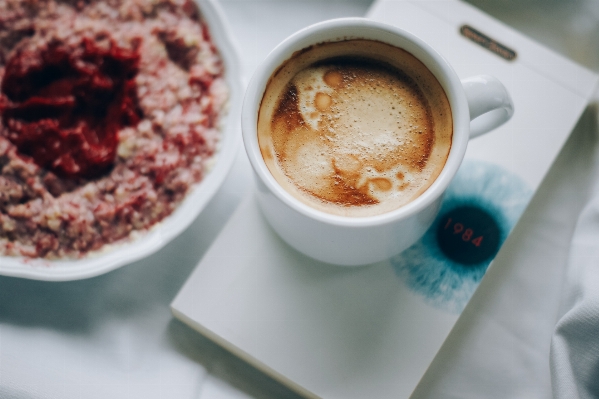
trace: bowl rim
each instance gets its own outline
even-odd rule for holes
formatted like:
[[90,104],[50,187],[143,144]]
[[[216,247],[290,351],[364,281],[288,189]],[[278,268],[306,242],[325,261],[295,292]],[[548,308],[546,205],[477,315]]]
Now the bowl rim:
[[194,186],[172,214],[153,226],[146,232],[141,232],[130,241],[121,242],[104,246],[101,250],[91,253],[82,258],[54,260],[16,256],[0,256],[0,275],[47,281],[67,281],[85,279],[103,274],[154,254],[189,227],[213,197],[224,182],[235,160],[240,144],[241,136],[240,119],[243,88],[239,54],[227,21],[221,8],[216,0],[195,0],[199,7],[202,19],[208,26],[212,38],[225,64],[225,78],[229,87],[229,98],[225,117],[220,122],[222,135],[214,166],[206,175],[202,181]]

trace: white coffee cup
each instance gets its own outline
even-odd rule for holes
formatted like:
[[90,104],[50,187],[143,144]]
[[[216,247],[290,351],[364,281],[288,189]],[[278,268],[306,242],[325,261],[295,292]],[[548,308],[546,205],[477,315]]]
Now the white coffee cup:
[[[257,177],[258,189],[258,201],[266,219],[283,240],[302,253],[323,262],[348,266],[368,264],[386,259],[406,249],[421,237],[432,224],[440,208],[443,194],[457,171],[463,159],[469,139],[492,130],[510,119],[513,113],[513,104],[505,87],[496,78],[486,75],[476,76],[461,81],[446,60],[430,46],[414,35],[397,27],[361,18],[343,18],[318,23],[301,30],[286,39],[273,50],[254,74],[246,91],[242,114],[242,126],[245,149]],[[452,110],[453,124],[453,135],[451,149],[445,165],[440,174],[427,190],[411,202],[392,211],[374,216],[360,217],[351,217],[329,214],[311,207],[301,202],[279,185],[265,164],[258,142],[257,125],[259,109],[269,77],[295,53],[316,44],[350,39],[365,39],[383,42],[407,51],[420,60],[435,76],[445,91]]]

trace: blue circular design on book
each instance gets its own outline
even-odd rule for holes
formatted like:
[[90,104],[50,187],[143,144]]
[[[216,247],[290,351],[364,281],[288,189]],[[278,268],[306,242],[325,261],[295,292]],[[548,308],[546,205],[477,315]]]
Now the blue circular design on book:
[[420,294],[425,301],[432,306],[453,313],[460,314],[480,282],[488,266],[507,237],[528,203],[533,193],[529,186],[516,175],[495,164],[476,160],[465,160],[446,192],[439,215],[431,227],[419,241],[403,252],[390,260],[395,272],[413,292]]

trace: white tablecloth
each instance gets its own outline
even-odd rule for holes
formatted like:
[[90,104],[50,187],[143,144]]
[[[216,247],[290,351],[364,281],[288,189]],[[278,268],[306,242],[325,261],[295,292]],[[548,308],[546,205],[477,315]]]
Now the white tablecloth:
[[[241,198],[251,187],[251,172],[245,155],[242,151],[226,183],[203,213],[186,232],[154,256],[99,277],[82,281],[51,283],[0,277],[0,398],[23,399],[36,398],[216,398],[295,398],[293,393],[224,351],[172,317],[168,305],[221,228]],[[558,310],[570,242],[576,221],[598,176],[597,114],[591,110],[587,112],[509,242],[513,251],[496,262],[468,307],[416,393],[417,397],[551,397],[549,345]],[[246,79],[272,47],[292,32],[313,22],[335,17],[363,15],[370,4],[369,0],[325,1],[278,0],[221,0],[239,47]],[[506,0],[499,2],[476,0],[474,4],[595,71],[599,71],[599,19],[598,2],[591,0],[568,2],[536,0]],[[523,264],[535,273],[523,275],[518,266]],[[510,284],[493,285],[493,281],[505,281],[507,275]]]

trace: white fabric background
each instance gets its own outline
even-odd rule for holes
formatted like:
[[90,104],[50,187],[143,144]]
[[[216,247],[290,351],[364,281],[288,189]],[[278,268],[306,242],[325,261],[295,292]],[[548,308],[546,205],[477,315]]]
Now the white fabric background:
[[[65,398],[296,398],[294,394],[173,319],[167,307],[241,198],[252,187],[250,167],[242,152],[223,188],[189,230],[151,258],[89,280],[60,283],[50,283],[0,277],[0,399]],[[597,199],[581,214],[599,176],[598,124],[596,108],[589,108],[508,243],[511,252],[497,260],[440,353],[414,396],[418,397],[441,398],[547,398],[552,396],[549,351],[554,324],[569,309],[568,298],[560,311],[560,300],[567,266],[571,265],[568,281],[577,282],[576,273],[589,273],[597,254],[590,252],[599,239]],[[559,52],[599,72],[599,2],[592,0],[471,0],[477,6]],[[370,0],[221,0],[222,5],[238,43],[246,79],[272,47],[292,32],[313,22],[335,17],[364,15]],[[594,290],[590,278],[584,285],[566,284],[569,299]],[[556,340],[554,353],[563,353],[563,340]],[[572,385],[555,386],[568,396]],[[576,234],[570,256],[569,251],[572,234]]]
[[566,276],[566,282],[559,314],[560,318],[557,324],[551,347],[551,359],[552,383],[554,396],[558,398],[595,398],[599,396],[599,289],[599,212],[599,193],[595,192],[594,197],[585,208],[579,218],[571,245]]

